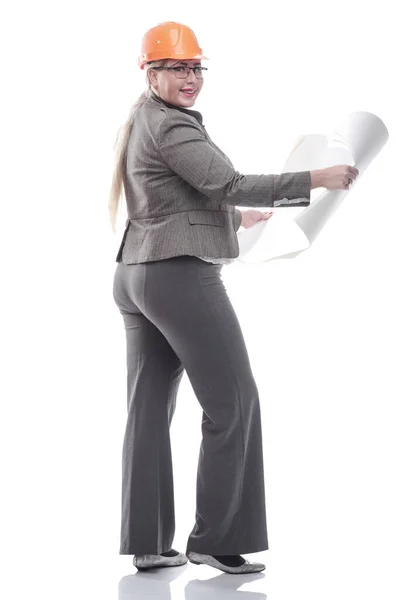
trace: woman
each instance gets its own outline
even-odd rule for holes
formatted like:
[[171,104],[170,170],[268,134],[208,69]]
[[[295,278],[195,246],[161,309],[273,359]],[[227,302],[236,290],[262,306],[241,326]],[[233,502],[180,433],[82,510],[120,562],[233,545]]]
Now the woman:
[[[316,171],[273,175],[242,175],[236,171],[228,157],[214,144],[203,125],[201,113],[191,109],[203,86],[202,51],[191,28],[170,21],[150,29],[143,38],[139,66],[146,71],[148,88],[135,104],[122,130],[110,198],[110,212],[113,228],[123,185],[129,218],[117,257],[113,296],[124,321],[127,349],[127,421],[123,446],[121,539],[120,554],[134,554],[134,565],[140,570],[191,563],[206,564],[229,573],[247,573],[265,570],[265,565],[246,561],[240,554],[268,550],[265,503],[261,421],[259,398],[241,329],[221,278],[222,265],[233,261],[240,254],[236,232],[240,225],[247,227],[269,216],[257,210],[240,211],[234,206],[308,205],[312,187],[345,188],[357,175],[357,169],[344,165]],[[170,427],[175,408],[177,391],[185,369],[203,411],[202,434],[197,477],[196,520],[187,542],[186,555],[171,548],[175,529]]]

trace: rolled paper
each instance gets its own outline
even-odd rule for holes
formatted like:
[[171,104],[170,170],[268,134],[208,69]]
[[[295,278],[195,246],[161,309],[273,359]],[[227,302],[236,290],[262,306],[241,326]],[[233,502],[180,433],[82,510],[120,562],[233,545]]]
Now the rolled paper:
[[293,219],[289,218],[288,208],[275,207],[275,211],[270,219],[260,222],[248,229],[238,232],[239,252],[238,261],[245,263],[258,263],[280,258],[291,258],[308,249],[349,192],[366,170],[388,140],[389,134],[385,125],[380,118],[370,112],[359,111],[350,114],[336,127],[328,135],[314,134],[299,136],[282,170],[286,173],[321,169],[328,167],[347,164],[355,167],[360,171],[358,176],[348,190],[327,190]]

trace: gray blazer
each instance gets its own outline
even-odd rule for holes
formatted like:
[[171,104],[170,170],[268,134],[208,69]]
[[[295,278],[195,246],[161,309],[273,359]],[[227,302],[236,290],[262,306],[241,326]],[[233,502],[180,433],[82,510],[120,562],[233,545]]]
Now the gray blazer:
[[236,233],[241,223],[241,211],[234,206],[259,207],[270,207],[282,205],[308,206],[310,202],[311,178],[309,170],[295,173],[244,175],[235,170],[231,161],[212,141],[203,124],[201,113],[194,110],[177,107],[161,99],[153,92],[149,90],[147,100],[137,112],[130,136],[123,171],[124,192],[127,204],[128,217],[125,230],[116,261],[131,264],[153,261],[180,255],[235,258],[239,256],[239,247]]

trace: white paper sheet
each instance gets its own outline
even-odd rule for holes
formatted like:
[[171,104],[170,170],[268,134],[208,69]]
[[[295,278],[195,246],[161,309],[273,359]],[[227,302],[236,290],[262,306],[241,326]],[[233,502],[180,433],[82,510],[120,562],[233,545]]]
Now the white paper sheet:
[[348,193],[356,184],[372,161],[387,141],[389,136],[388,130],[380,118],[369,112],[360,111],[352,113],[332,131],[328,135],[310,134],[299,137],[281,172],[294,172],[320,169],[336,165],[348,164],[359,169],[359,175],[348,190],[327,190],[293,219],[288,216],[290,208],[275,207],[274,213],[269,220],[260,222],[248,229],[237,232],[240,252],[237,260],[244,263],[256,263],[265,262],[278,258],[290,258],[309,248],[321,230],[340,205]]

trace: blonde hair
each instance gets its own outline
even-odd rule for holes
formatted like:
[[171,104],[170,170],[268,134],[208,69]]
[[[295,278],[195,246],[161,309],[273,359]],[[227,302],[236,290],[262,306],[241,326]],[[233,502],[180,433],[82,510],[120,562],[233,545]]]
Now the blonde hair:
[[[108,205],[111,225],[114,234],[116,230],[116,222],[120,201],[124,194],[124,189],[123,176],[128,143],[135,117],[139,109],[147,100],[151,86],[149,75],[150,68],[156,67],[167,66],[169,59],[160,59],[162,60],[152,61],[144,65],[144,69],[146,76],[147,89],[143,92],[131,108],[128,118],[118,131],[114,146],[115,152],[115,156],[113,173]],[[180,61],[174,60],[173,59],[169,67]]]

